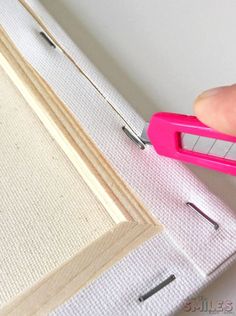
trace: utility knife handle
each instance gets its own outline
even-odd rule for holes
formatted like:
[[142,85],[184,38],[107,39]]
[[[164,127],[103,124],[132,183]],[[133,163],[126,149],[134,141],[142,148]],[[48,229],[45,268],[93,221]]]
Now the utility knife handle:
[[227,135],[216,131],[200,122],[195,116],[191,116],[172,113],[161,112],[153,115],[150,121],[147,133],[150,141],[158,154],[185,162],[216,170],[227,174],[236,175],[236,149],[235,152],[235,160],[226,158],[184,149],[182,145],[181,137],[181,133],[200,136],[228,142],[236,143],[236,137]]

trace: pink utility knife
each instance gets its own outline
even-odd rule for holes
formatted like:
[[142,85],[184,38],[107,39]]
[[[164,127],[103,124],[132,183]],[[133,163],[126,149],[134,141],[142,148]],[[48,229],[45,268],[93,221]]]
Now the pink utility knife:
[[178,114],[161,112],[153,115],[150,121],[145,128],[141,137],[143,142],[152,144],[159,155],[161,155],[215,170],[232,175],[236,175],[236,137],[226,135],[216,131],[200,122],[195,116],[190,116]]

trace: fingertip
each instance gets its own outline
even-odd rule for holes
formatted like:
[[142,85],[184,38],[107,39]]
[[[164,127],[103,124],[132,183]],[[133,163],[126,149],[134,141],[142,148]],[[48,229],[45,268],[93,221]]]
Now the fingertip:
[[221,87],[206,91],[196,98],[194,105],[194,111],[199,120],[205,124],[219,131],[227,134],[236,135],[236,85],[231,86]]
[[194,111],[195,115],[199,118],[198,119],[202,121],[202,115],[204,120],[204,102],[201,102],[201,96],[199,96],[195,99],[194,104]]

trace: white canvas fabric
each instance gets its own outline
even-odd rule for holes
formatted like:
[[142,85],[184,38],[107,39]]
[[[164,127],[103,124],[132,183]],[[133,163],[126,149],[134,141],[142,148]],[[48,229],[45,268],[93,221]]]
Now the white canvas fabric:
[[[183,255],[181,255],[164,233],[147,242],[131,253],[118,263],[68,301],[54,311],[50,313],[50,316],[72,316],[76,315],[83,316],[113,316],[111,315],[120,316],[155,316],[174,315],[190,298],[195,296],[199,290],[215,277],[213,276],[206,278],[197,272],[194,267]],[[138,301],[139,296],[149,291],[171,275],[172,273],[177,277],[173,282],[142,303]],[[221,266],[217,273],[218,274],[223,271]]]
[[[142,151],[123,134],[122,127],[126,122],[115,112],[119,112],[136,132],[140,134],[144,123],[141,118],[105,80],[50,16],[36,0],[27,1],[41,17],[47,27],[61,45],[80,68],[82,72],[63,53],[60,49],[52,49],[48,44],[39,34],[41,28],[33,18],[17,0],[1,1],[0,20],[1,24],[22,54],[47,82],[73,113],[78,120],[119,174],[130,186],[154,215],[166,226],[166,231],[161,237],[157,237],[148,242],[110,269],[66,305],[58,309],[56,313],[70,315],[76,314],[83,315],[99,315],[99,311],[106,310],[108,315],[114,312],[114,307],[121,315],[126,310],[132,315],[162,315],[169,314],[181,306],[185,298],[199,290],[220,273],[233,259],[236,249],[236,220],[235,213],[226,206],[216,197],[180,163],[158,156],[151,146]],[[133,297],[138,293],[153,285],[151,278],[155,278],[159,281],[174,270],[179,277],[166,290],[162,290],[161,295],[156,295],[148,302],[139,306]],[[185,205],[188,201],[193,203],[218,223],[221,227],[217,231],[204,219]],[[124,280],[126,274],[136,282],[134,288]],[[90,310],[86,310],[84,299],[90,306]],[[97,91],[86,76],[98,87]],[[156,263],[156,269],[150,267]]]

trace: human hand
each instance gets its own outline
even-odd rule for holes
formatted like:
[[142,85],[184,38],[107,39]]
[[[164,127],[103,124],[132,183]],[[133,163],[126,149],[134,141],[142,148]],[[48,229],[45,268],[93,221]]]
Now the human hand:
[[199,120],[205,124],[223,133],[232,135],[236,137],[236,84],[229,86],[221,87],[209,90],[202,93],[196,100],[194,105],[195,113]]

